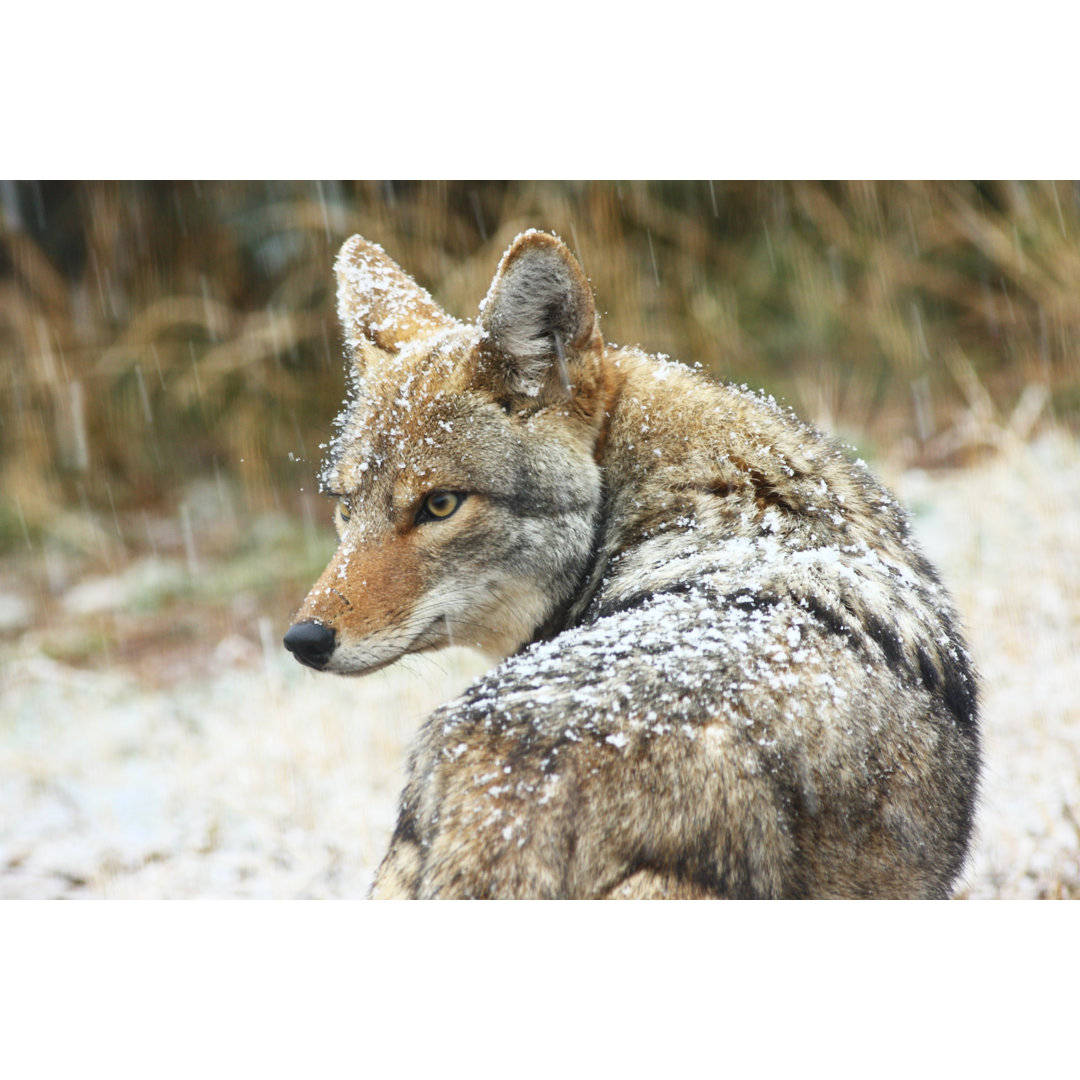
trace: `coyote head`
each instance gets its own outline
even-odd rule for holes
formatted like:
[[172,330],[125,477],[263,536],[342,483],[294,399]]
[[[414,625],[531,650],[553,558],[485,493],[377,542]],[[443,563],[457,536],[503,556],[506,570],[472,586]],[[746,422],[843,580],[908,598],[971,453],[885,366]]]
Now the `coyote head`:
[[462,643],[502,657],[543,633],[579,588],[590,559],[601,491],[598,455],[607,397],[602,341],[590,287],[573,255],[556,237],[532,231],[518,237],[504,255],[474,324],[453,319],[377,246],[356,235],[344,244],[336,262],[338,308],[351,365],[351,401],[340,417],[320,479],[324,491],[337,500],[334,515],[340,546],[293,620],[284,642],[300,662],[321,670],[357,675],[384,666],[404,655]]

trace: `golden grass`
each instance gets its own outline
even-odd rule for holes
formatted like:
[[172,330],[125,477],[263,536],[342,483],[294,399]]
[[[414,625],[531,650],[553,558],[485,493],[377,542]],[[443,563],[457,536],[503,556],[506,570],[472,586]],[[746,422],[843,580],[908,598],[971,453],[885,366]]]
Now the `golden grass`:
[[234,476],[251,505],[265,507],[310,481],[344,389],[330,269],[339,242],[356,230],[378,241],[456,315],[474,313],[501,252],[517,232],[532,226],[556,230],[575,248],[596,289],[607,338],[702,364],[717,375],[765,387],[820,422],[869,447],[930,463],[948,463],[1032,432],[1044,416],[1075,425],[1080,407],[1080,216],[1076,186],[1068,183],[494,183],[243,183],[5,184],[0,238],[0,543],[17,546],[45,533],[87,550],[100,541],[101,521],[133,508],[171,505],[179,485],[195,474]]

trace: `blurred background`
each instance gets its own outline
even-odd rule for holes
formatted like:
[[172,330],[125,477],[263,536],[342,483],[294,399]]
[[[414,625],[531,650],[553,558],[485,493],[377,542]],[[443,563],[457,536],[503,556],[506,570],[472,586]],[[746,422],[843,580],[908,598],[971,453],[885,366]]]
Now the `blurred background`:
[[373,182],[99,183],[8,181],[0,189],[0,549],[8,555],[50,545],[67,554],[107,561],[150,542],[140,514],[177,513],[200,483],[226,491],[230,515],[294,506],[310,481],[343,394],[341,341],[334,312],[332,260],[341,242],[355,231],[376,240],[454,314],[472,318],[501,253],[516,233],[531,226],[556,231],[575,249],[594,285],[607,338],[701,364],[718,377],[761,386],[872,456],[900,455],[906,463],[956,465],[995,448],[1006,429],[1025,438],[1040,421],[1076,425],[1080,410],[1080,190],[1074,183]]
[[[761,385],[817,418],[931,465],[953,462],[994,444],[993,421],[1009,420],[1021,404],[1027,426],[1045,414],[1074,424],[1080,407],[1080,189],[1073,183],[714,183],[381,182],[377,183],[123,183],[5,182],[0,189],[0,453],[3,543],[56,532],[56,516],[77,507],[59,531],[72,544],[100,529],[93,516],[164,507],[179,481],[243,477],[243,495],[267,506],[311,473],[297,458],[313,456],[342,395],[341,351],[332,298],[332,259],[343,239],[357,231],[379,242],[456,315],[472,317],[503,249],[518,231],[536,226],[556,231],[575,249],[595,286],[608,338],[700,363],[718,376]],[[961,420],[968,424],[967,438],[945,436]]]
[[[961,475],[1035,445],[1049,433],[1073,447],[1080,420],[1080,186],[1071,182],[60,182],[4,181],[0,186],[0,636],[9,715],[78,708],[86,693],[79,672],[118,674],[151,693],[234,666],[282,683],[278,639],[333,547],[328,507],[315,489],[314,476],[344,394],[342,347],[334,307],[332,261],[342,241],[356,231],[379,243],[454,315],[472,319],[505,247],[530,226],[555,231],[574,249],[594,286],[606,340],[657,351],[768,392],[835,434],[887,475]],[[160,838],[132,855],[102,856],[86,871],[43,870],[34,834],[7,842],[9,892],[48,890],[47,880],[107,891],[133,869],[167,861]],[[51,774],[37,744],[15,761],[43,784]],[[69,688],[63,700],[43,696],[47,683]],[[100,829],[100,817],[83,810],[84,832]]]

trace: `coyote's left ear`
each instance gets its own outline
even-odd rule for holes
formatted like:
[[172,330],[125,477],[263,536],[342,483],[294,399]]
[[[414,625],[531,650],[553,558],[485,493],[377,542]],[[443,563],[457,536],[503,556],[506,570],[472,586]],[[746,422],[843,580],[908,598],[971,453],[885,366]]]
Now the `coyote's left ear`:
[[335,263],[337,282],[337,306],[349,350],[358,365],[364,366],[366,346],[373,345],[385,352],[396,352],[409,341],[456,325],[456,321],[444,312],[431,296],[395,263],[380,246],[355,234],[343,244]]
[[585,353],[599,349],[601,341],[591,288],[572,252],[553,235],[531,231],[519,235],[504,255],[481,308],[480,325],[509,364],[507,374],[512,392],[535,396],[547,385],[566,397]]

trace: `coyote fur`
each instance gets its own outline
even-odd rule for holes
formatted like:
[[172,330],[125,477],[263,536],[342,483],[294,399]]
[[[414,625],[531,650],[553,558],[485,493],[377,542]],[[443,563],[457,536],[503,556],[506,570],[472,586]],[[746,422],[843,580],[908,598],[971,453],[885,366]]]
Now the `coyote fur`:
[[395,832],[371,889],[374,897],[691,898],[947,897],[963,867],[973,822],[980,762],[975,675],[948,596],[910,537],[906,514],[865,468],[769,397],[712,381],[680,364],[603,342],[589,282],[569,249],[552,235],[529,230],[506,250],[474,324],[454,320],[377,246],[354,235],[337,258],[338,308],[351,361],[352,389],[320,478],[334,498],[339,547],[296,615],[284,641],[299,661],[321,671],[362,675],[408,655],[455,644],[474,645],[502,661],[424,723],[414,747]]

